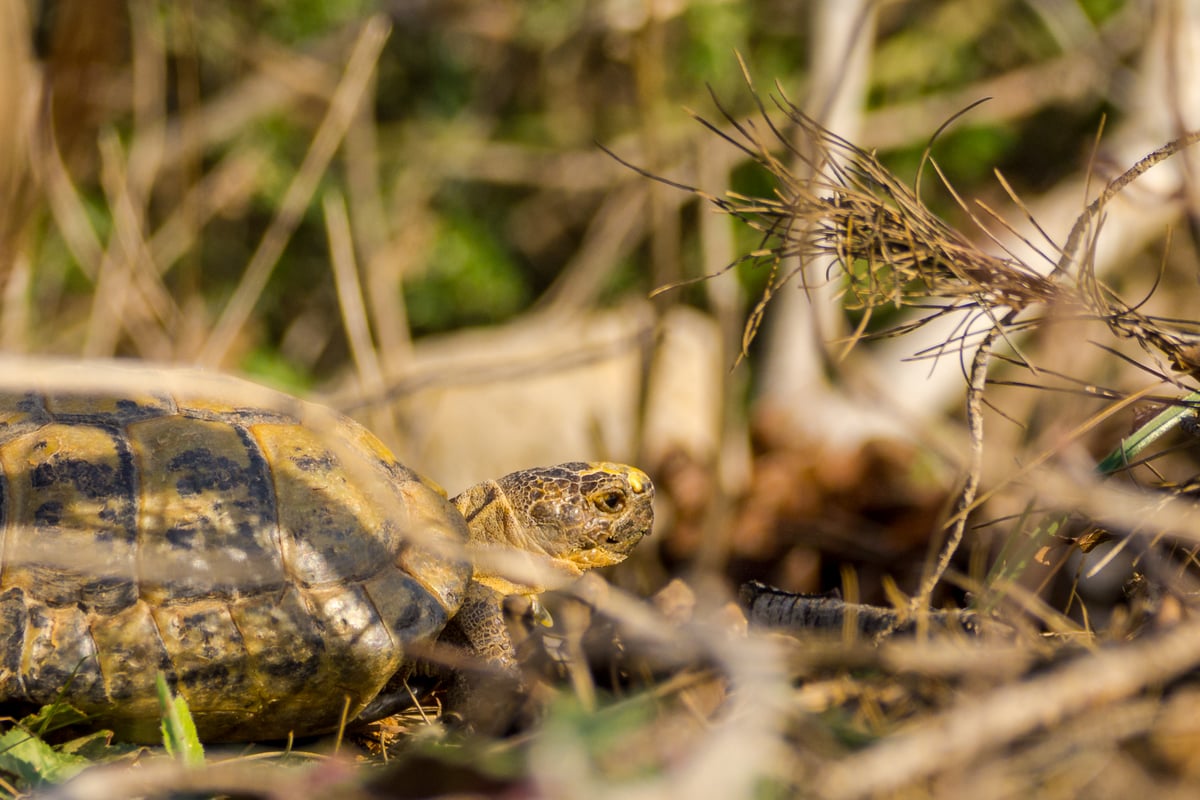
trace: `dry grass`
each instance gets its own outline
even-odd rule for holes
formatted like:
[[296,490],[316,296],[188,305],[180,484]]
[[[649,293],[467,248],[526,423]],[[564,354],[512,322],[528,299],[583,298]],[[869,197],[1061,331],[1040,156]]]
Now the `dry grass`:
[[[784,98],[745,121],[726,114],[727,127],[704,123],[777,178],[773,197],[715,194],[673,182],[762,233],[761,247],[741,258],[764,266],[772,278],[744,330],[744,352],[756,336],[776,294],[799,279],[809,261],[835,265],[825,279],[841,288],[843,303],[862,312],[860,327],[842,345],[901,336],[963,309],[982,324],[963,322],[954,337],[918,355],[961,358],[968,377],[966,474],[944,526],[950,533],[911,599],[892,592],[899,618],[917,617],[948,580],[1015,628],[973,641],[940,632],[940,624],[920,635],[920,642],[885,644],[881,649],[855,650],[849,615],[845,637],[834,645],[809,636],[796,653],[791,674],[805,681],[803,706],[826,719],[839,718],[867,741],[844,742],[835,756],[803,736],[812,735],[813,719],[799,716],[792,735],[800,752],[808,752],[790,785],[805,794],[838,796],[1076,796],[1078,793],[1188,792],[1193,776],[1163,729],[1174,703],[1190,704],[1194,671],[1200,666],[1195,607],[1194,472],[1166,477],[1186,465],[1165,463],[1161,452],[1108,458],[1109,468],[1135,478],[1136,489],[1101,482],[1101,476],[1058,465],[1074,442],[1150,392],[1166,392],[1165,403],[1180,402],[1171,419],[1191,419],[1194,393],[1172,402],[1196,381],[1196,319],[1143,314],[1095,275],[1094,250],[1106,206],[1151,168],[1200,142],[1200,133],[1190,132],[1147,155],[1107,184],[1081,214],[1066,241],[1057,247],[1051,239],[1041,269],[1010,256],[994,256],[938,218],[872,154],[828,131]],[[998,449],[984,436],[984,407],[998,389],[987,378],[993,362],[1029,377],[996,382],[1044,390],[1065,389],[1109,399],[1110,405],[1057,437],[1048,451]],[[1040,334],[1043,342],[1073,328],[1108,334],[1097,343],[1118,364],[1133,364],[1156,381],[1131,395],[1086,384],[1085,379],[1039,369],[1038,344],[1023,343]],[[955,574],[950,569],[973,520],[987,519],[986,508],[1024,503],[1025,513],[986,524],[1004,528],[1007,549],[1029,538],[1025,559],[997,563],[987,577]],[[1097,608],[1079,593],[1082,578],[1103,571],[1122,552],[1135,576],[1124,603]],[[927,161],[968,217],[993,245],[1016,230],[984,205],[968,207],[934,161]],[[872,326],[872,314],[883,309],[913,310],[908,319]],[[1040,599],[1056,580],[1071,591],[1060,609]],[[1066,518],[1046,514],[1053,507],[1104,528],[1066,528]],[[1117,544],[1105,556],[1079,562],[1079,554],[1115,537]],[[1120,346],[1129,340],[1158,363],[1138,364]]]
[[[1092,28],[1063,8],[1042,9],[1064,52],[1002,62],[984,77],[913,92],[875,76],[880,97],[861,139],[839,138],[785,98],[719,91],[735,105],[717,124],[689,125],[675,109],[707,102],[698,85],[678,89],[679,41],[727,4],[686,3],[642,15],[603,3],[588,25],[507,6],[346,10],[299,37],[263,9],[199,3],[101,2],[42,5],[0,1],[0,241],[0,345],[6,355],[122,357],[244,371],[352,412],[417,467],[491,465],[542,455],[517,444],[570,445],[573,456],[639,461],[653,474],[664,501],[656,540],[607,582],[583,580],[550,600],[558,628],[528,640],[533,672],[546,679],[542,722],[514,739],[446,737],[436,696],[410,714],[340,740],[209,753],[206,767],[192,770],[151,751],[88,750],[88,757],[121,759],[42,793],[68,799],[191,791],[281,797],[489,796],[762,797],[1181,795],[1195,788],[1200,635],[1191,610],[1196,587],[1195,450],[1188,438],[1165,439],[1109,481],[1091,469],[1119,441],[1134,401],[1172,402],[1194,386],[1198,321],[1182,301],[1196,253],[1179,233],[1140,269],[1102,273],[1101,243],[1119,201],[1142,202],[1149,167],[1183,162],[1200,135],[1183,131],[1122,173],[1096,155],[1085,170],[1100,190],[1071,196],[1074,230],[1038,232],[1035,212],[1003,178],[956,192],[956,174],[925,157],[915,192],[872,147],[916,149],[970,120],[1002,129],[1049,105],[1110,101],[1128,55],[1154,49],[1136,5]],[[745,373],[728,371],[740,351],[765,381],[754,338],[806,263],[822,258],[850,326],[823,365],[849,388],[859,379],[854,359],[895,341],[926,362],[959,361],[969,396],[902,423],[909,436],[845,449],[793,437],[767,415],[747,420]],[[534,278],[499,330],[423,339],[423,282],[468,239],[467,265],[494,255],[455,225],[473,214]],[[842,594],[916,619],[917,635],[876,643],[846,629],[784,636],[750,629],[731,599],[745,577]],[[948,5],[920,19],[960,44],[997,33],[1021,38],[1027,8],[1000,2]],[[923,69],[918,25],[884,9],[877,53],[889,74]],[[1007,632],[972,638],[931,625],[926,609],[969,605],[992,610]],[[445,99],[444,75],[405,55],[430,42],[432,59],[469,60],[467,100]],[[673,305],[693,305],[676,349],[653,351],[655,320],[680,320]],[[791,12],[756,8],[751,39],[768,49]],[[5,360],[5,389],[47,380],[46,362]],[[470,308],[477,272],[449,280],[454,311]],[[492,443],[467,416],[503,420],[508,436]],[[746,284],[690,279],[732,264]],[[728,54],[728,18],[717,16],[712,41]],[[626,169],[594,147],[596,139],[642,172]],[[732,58],[720,61],[726,88],[739,78]],[[996,101],[946,121],[985,93]],[[105,378],[98,372],[65,379],[77,387]],[[721,214],[694,214],[696,194]],[[1092,127],[1067,152],[1087,153]]]

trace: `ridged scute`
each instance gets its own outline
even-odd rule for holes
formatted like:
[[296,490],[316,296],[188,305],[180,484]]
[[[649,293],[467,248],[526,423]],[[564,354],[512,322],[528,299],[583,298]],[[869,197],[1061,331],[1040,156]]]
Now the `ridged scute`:
[[187,700],[204,740],[267,739],[335,729],[344,713],[352,719],[407,662],[406,649],[434,638],[460,605],[471,572],[460,549],[467,536],[465,522],[438,491],[398,462],[380,441],[350,419],[234,379],[181,371],[152,371],[90,366],[78,390],[54,370],[31,391],[0,391],[0,704],[39,706],[60,697],[135,740],[159,739],[155,675],[161,669],[172,688]]

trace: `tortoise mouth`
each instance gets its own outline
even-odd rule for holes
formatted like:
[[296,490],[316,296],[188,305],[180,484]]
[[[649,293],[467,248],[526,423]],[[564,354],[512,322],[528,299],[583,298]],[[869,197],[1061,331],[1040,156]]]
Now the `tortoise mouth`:
[[653,520],[652,512],[647,501],[645,508],[629,515],[614,526],[597,532],[578,542],[568,550],[559,554],[558,558],[571,563],[584,570],[609,566],[622,562],[650,532]]
[[586,570],[615,565],[625,560],[632,545],[631,543],[626,549],[618,550],[599,546],[574,552],[562,559],[572,564],[582,570]]

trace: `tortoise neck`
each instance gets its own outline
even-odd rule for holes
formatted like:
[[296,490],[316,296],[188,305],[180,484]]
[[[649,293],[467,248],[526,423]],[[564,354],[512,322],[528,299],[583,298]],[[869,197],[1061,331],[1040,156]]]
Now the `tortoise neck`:
[[495,480],[488,480],[471,487],[451,500],[466,521],[469,531],[469,540],[472,545],[501,545],[529,550],[538,550],[532,541],[505,492]]
[[526,566],[518,572],[528,572],[531,568],[530,559],[541,562],[541,571],[554,567],[553,561],[538,544],[501,486],[496,481],[490,480],[473,486],[451,500],[467,523],[469,534],[468,549],[472,552],[474,582],[487,586],[502,595],[534,594],[544,590],[543,583],[535,578],[537,567],[522,580],[514,580],[496,559],[518,557]]

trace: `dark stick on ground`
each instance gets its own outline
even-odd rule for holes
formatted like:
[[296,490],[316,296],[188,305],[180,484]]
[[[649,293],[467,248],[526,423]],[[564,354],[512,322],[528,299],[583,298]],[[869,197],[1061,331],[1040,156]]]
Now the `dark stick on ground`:
[[[893,609],[845,602],[838,597],[805,595],[787,592],[756,581],[742,585],[739,595],[751,625],[794,632],[840,632],[844,630],[847,618],[852,616],[857,633],[866,636],[876,636],[887,633],[906,634],[916,631],[916,617],[903,617]],[[956,627],[969,633],[980,633],[979,615],[970,611],[952,610],[948,611],[930,611],[927,617],[931,625],[938,627]]]

